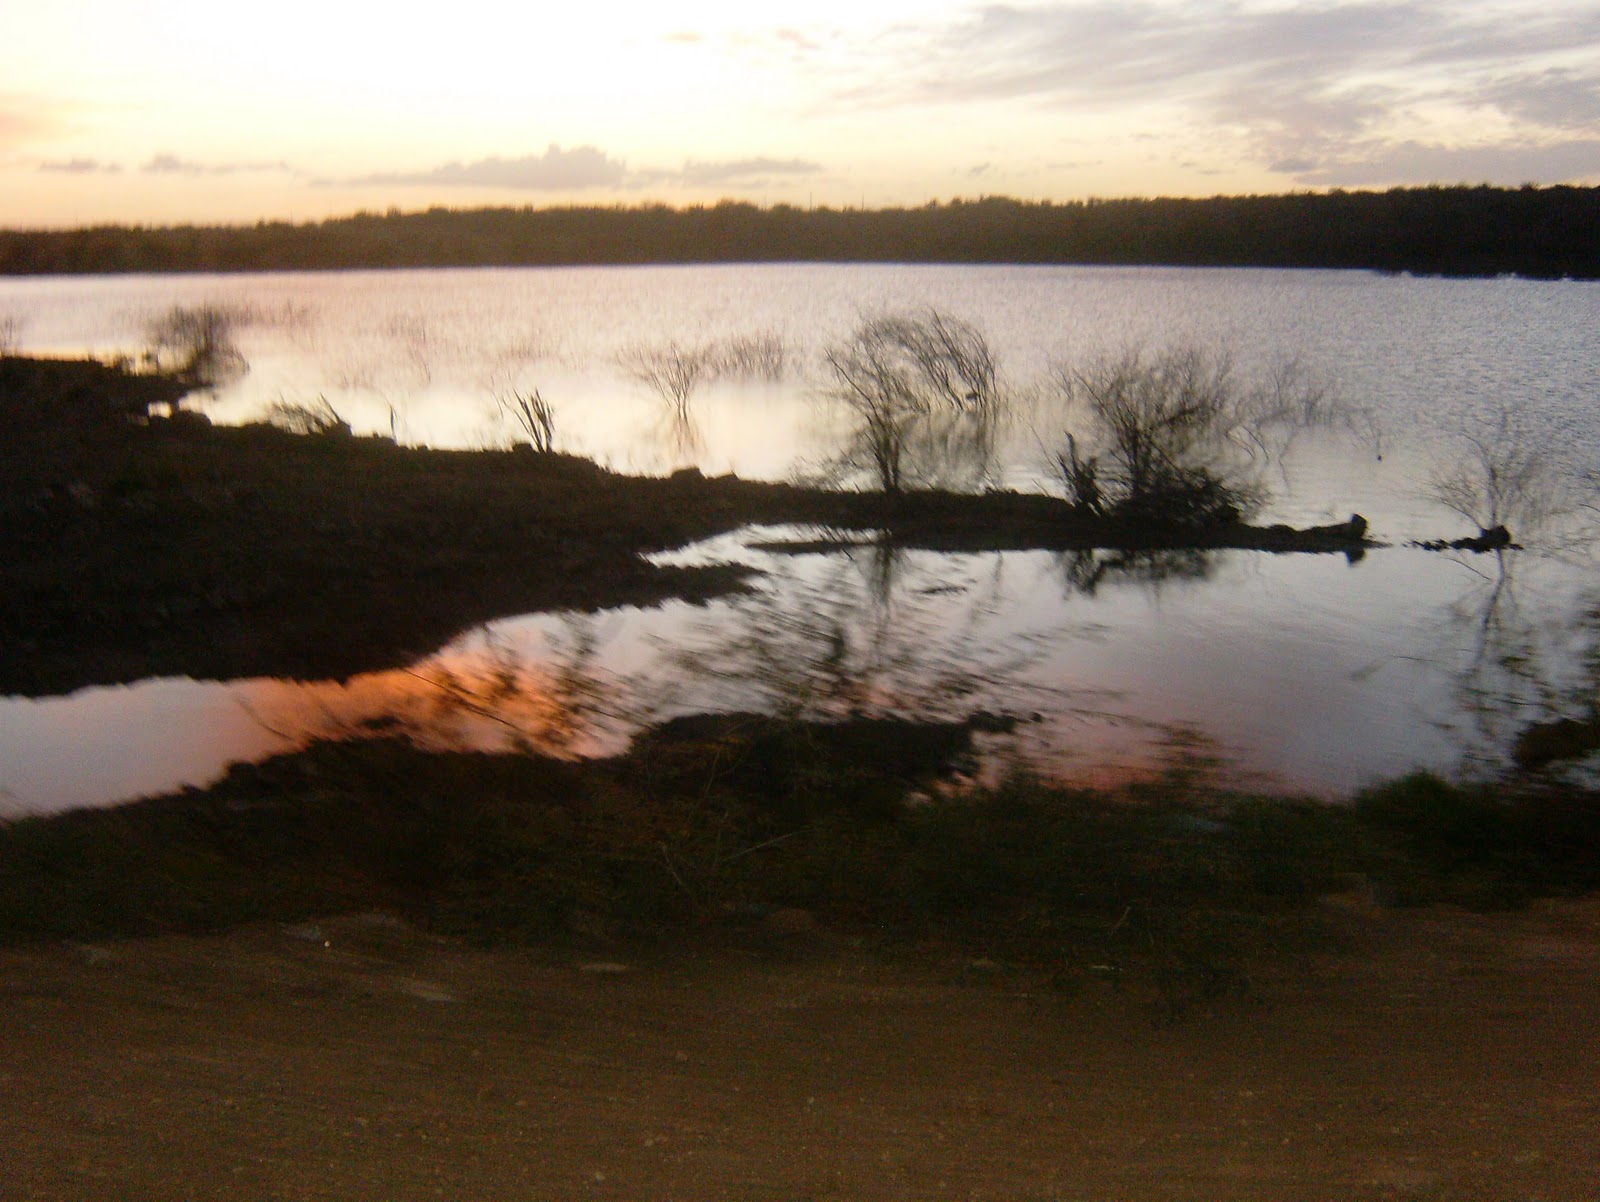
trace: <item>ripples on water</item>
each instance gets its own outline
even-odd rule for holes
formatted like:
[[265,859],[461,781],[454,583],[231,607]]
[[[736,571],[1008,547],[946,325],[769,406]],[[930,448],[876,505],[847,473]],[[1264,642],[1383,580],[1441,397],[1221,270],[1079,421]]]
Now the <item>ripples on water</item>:
[[[1518,555],[1511,589],[1496,588],[1498,565],[1391,548],[1350,566],[1340,558],[1222,553],[1186,564],[1072,563],[1047,554],[774,556],[727,538],[691,554],[756,558],[769,573],[760,594],[707,607],[511,619],[462,639],[415,669],[333,684],[157,682],[0,706],[0,804],[18,811],[100,803],[210,778],[230,759],[259,757],[315,734],[402,728],[424,740],[543,745],[577,753],[618,747],[635,723],[713,705],[947,715],[984,707],[1041,716],[1007,741],[1044,771],[1098,778],[1147,765],[1175,740],[1210,743],[1239,770],[1283,786],[1331,794],[1420,765],[1453,772],[1496,769],[1520,725],[1593,702],[1591,597],[1583,566]],[[428,445],[496,446],[514,435],[493,401],[497,391],[538,388],[555,409],[558,446],[629,471],[661,472],[685,465],[781,479],[831,456],[842,425],[818,395],[818,357],[867,311],[936,306],[981,326],[1017,391],[1034,399],[1006,445],[1007,482],[1038,487],[1060,422],[1043,396],[1051,365],[1135,346],[1197,345],[1226,351],[1245,372],[1294,360],[1375,417],[1382,440],[1345,433],[1300,440],[1267,517],[1303,523],[1365,513],[1383,540],[1465,533],[1460,521],[1419,496],[1429,464],[1450,453],[1452,435],[1507,408],[1572,468],[1600,464],[1593,329],[1600,328],[1600,285],[1510,280],[1450,281],[1306,271],[783,265],[0,281],[0,316],[15,315],[23,348],[37,353],[139,354],[147,322],[173,304],[221,304],[247,316],[237,336],[251,371],[204,404],[220,420],[251,420],[273,402],[326,399],[357,428]],[[723,380],[695,392],[688,429],[667,422],[662,403],[615,365],[624,349],[675,341],[685,347],[757,332],[782,335],[791,368],[782,380]]]

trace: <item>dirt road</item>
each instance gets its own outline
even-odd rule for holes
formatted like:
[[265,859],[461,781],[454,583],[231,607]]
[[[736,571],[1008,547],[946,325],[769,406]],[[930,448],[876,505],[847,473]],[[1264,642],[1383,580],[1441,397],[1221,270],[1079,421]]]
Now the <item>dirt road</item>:
[[444,944],[378,915],[190,938],[0,952],[0,1191],[4,1199],[888,1199],[1594,1199],[1600,1190],[1600,898],[1487,917],[1443,910],[1353,915],[1357,950],[1295,964],[1256,982],[1260,998],[1196,1006],[1168,1024],[1136,988],[1050,991],[1029,975],[932,953],[886,961],[799,927],[764,948],[616,959]]

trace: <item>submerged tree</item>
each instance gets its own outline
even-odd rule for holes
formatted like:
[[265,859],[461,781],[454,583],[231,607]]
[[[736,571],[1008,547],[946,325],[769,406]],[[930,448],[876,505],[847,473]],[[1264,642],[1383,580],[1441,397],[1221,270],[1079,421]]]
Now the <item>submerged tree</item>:
[[1546,440],[1533,436],[1508,407],[1502,407],[1495,418],[1483,419],[1458,433],[1460,452],[1452,460],[1433,468],[1422,495],[1476,524],[1481,538],[1496,534],[1506,540],[1549,531],[1549,526],[1585,507],[1580,490],[1559,468],[1559,458]]
[[234,341],[235,314],[218,305],[203,304],[195,307],[175,305],[150,324],[146,331],[150,357],[157,365],[174,371],[182,378],[200,387],[214,387],[244,372],[247,364]]
[[882,491],[894,493],[962,469],[981,472],[991,465],[995,431],[1002,408],[995,358],[980,330],[970,324],[933,309],[916,315],[886,314],[865,318],[846,341],[828,349],[824,357],[833,383],[830,395],[844,404],[856,418],[855,436],[845,456],[845,466],[866,468]]
[[1182,347],[1155,352],[1132,350],[1078,367],[1059,367],[1055,377],[1069,404],[1069,428],[1056,464],[1070,499],[1088,513],[1197,528],[1238,521],[1265,501],[1264,468],[1283,457],[1298,430],[1348,420],[1349,414],[1320,385],[1292,366],[1279,369],[1264,385],[1241,382],[1227,356]]
[[670,405],[680,417],[687,418],[693,394],[702,382],[716,373],[717,353],[714,345],[685,345],[675,340],[660,344],[638,344],[627,347],[617,354],[616,362],[626,373],[647,387]]

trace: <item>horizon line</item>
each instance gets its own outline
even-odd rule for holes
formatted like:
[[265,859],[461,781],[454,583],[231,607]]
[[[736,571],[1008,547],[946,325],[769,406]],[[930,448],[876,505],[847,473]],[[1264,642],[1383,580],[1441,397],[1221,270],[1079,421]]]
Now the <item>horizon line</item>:
[[1054,208],[1116,204],[1195,203],[1343,196],[1372,196],[1406,192],[1469,191],[1523,192],[1564,190],[1600,191],[1600,184],[1525,182],[1515,185],[1459,181],[1396,185],[1384,187],[1309,187],[1276,192],[1215,193],[1206,195],[1093,195],[1054,199],[1032,199],[1000,193],[932,198],[917,204],[839,205],[724,197],[714,202],[674,203],[658,200],[536,204],[483,204],[460,206],[433,204],[408,210],[393,204],[380,211],[365,206],[345,213],[303,219],[292,216],[261,216],[254,220],[139,222],[105,221],[64,225],[0,225],[0,234],[64,234],[104,230],[153,231],[182,229],[240,231],[275,225],[303,228],[337,224],[361,219],[396,220],[440,214],[461,215],[508,212],[530,214],[570,211],[628,213],[661,211],[682,214],[726,208],[748,208],[763,212],[898,213],[990,203],[1004,203],[1027,207]]

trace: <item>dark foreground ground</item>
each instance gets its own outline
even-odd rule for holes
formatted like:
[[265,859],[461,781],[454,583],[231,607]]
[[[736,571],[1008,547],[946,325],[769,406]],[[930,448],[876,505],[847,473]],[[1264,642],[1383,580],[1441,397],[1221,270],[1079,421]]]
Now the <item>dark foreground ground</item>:
[[[951,789],[974,725],[806,724],[736,716],[669,723],[615,761],[575,765],[533,756],[427,755],[394,739],[325,745],[232,773],[213,789],[47,821],[0,822],[0,1199],[673,1199],[1590,1199],[1600,1194],[1600,906],[1600,799],[1542,785],[1467,790],[1413,777],[1334,808],[1235,796],[1179,775],[1118,797],[1015,781],[998,790]],[[335,675],[400,662],[491,616],[558,605],[589,607],[739,587],[732,573],[658,571],[636,555],[760,520],[886,531],[909,546],[1165,546],[1158,533],[1086,524],[1050,498],[875,498],[697,477],[632,481],[559,456],[414,452],[377,440],[126,419],[174,387],[97,368],[4,361],[0,373],[0,690],[38,694],[154,673]],[[1206,545],[1359,552],[1359,534],[1215,530]]]
[[1223,1002],[1159,1024],[1142,995],[1100,984],[1066,996],[1018,973],[926,952],[885,961],[803,928],[774,931],[762,947],[651,959],[466,948],[371,914],[200,939],[178,937],[0,951],[0,1195],[11,1201],[112,1198],[329,1202],[404,1199],[813,1199],[1158,1200],[1585,1201],[1600,1195],[1600,910],[1593,901],[1542,903],[1523,913],[1481,916],[1445,909],[1380,913],[1346,897],[1329,903],[1360,949],[1285,965],[1257,1003]]

